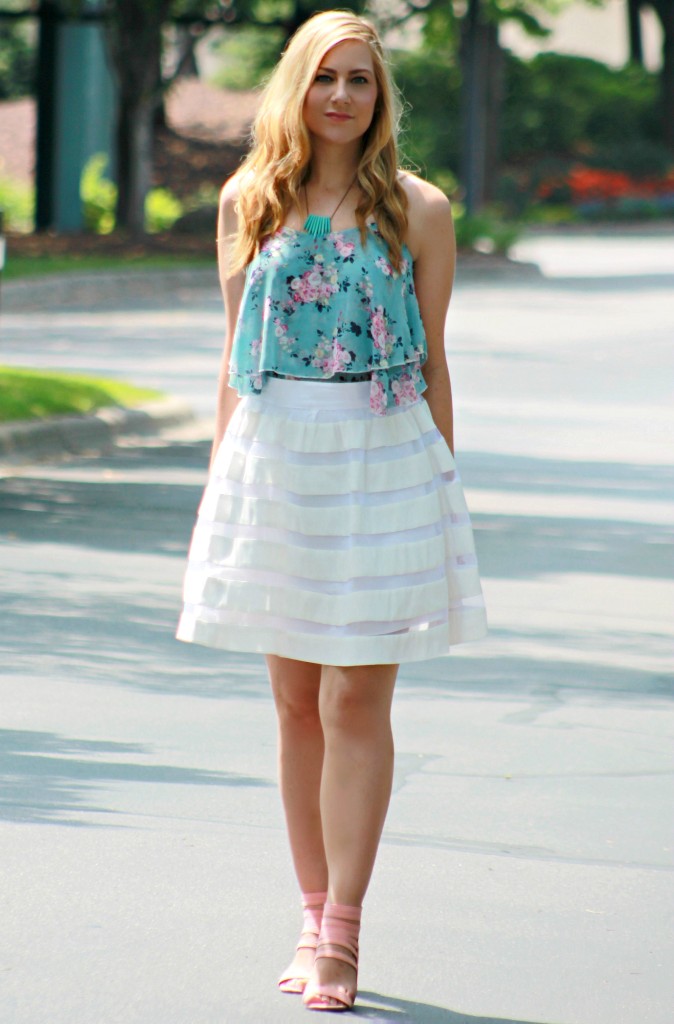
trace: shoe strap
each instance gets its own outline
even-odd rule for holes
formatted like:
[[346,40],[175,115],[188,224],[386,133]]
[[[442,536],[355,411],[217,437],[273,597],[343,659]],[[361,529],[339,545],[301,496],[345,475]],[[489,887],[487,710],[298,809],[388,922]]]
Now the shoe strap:
[[321,928],[324,906],[327,896],[327,892],[301,893],[303,911],[303,926],[300,941],[297,948],[316,948]]
[[358,945],[361,917],[361,908],[344,905],[326,903],[324,910],[317,951],[317,958],[324,957],[340,960],[357,969],[358,965]]
[[315,892],[311,893],[301,893],[304,920],[303,927],[303,932],[313,932],[317,937],[320,931],[324,910],[324,906],[327,898],[327,892]]

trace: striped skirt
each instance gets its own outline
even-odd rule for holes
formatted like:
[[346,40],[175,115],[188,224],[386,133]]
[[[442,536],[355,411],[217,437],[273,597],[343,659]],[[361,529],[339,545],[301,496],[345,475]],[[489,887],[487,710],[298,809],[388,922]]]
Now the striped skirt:
[[470,521],[454,459],[423,400],[378,417],[369,408],[370,382],[338,383],[295,381],[270,378],[260,395],[241,399],[220,446],[199,509],[189,553],[184,588],[184,606],[177,633],[180,640],[228,650],[272,654],[319,664],[341,665],[378,664],[421,660],[446,654],[451,646],[485,635],[486,621]]

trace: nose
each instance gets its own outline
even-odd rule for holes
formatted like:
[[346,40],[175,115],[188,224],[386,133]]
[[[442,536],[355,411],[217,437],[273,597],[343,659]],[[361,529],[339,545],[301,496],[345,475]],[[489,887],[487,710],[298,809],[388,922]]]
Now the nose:
[[347,88],[346,80],[340,76],[335,79],[335,83],[333,91],[333,99],[342,102],[348,102],[350,98]]

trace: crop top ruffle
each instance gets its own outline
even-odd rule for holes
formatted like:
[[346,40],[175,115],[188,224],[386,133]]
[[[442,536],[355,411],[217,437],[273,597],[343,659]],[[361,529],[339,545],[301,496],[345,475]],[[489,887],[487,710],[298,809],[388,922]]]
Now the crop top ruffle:
[[230,384],[241,396],[261,393],[267,374],[295,379],[345,380],[352,374],[370,373],[370,410],[384,416],[389,409],[413,403],[426,386],[420,369],[427,357],[427,344],[414,288],[411,254],[404,246],[401,271],[397,274],[389,261],[387,247],[375,224],[369,225],[364,246],[357,227],[316,238],[304,231],[286,228],[265,239],[248,268],[230,359]]

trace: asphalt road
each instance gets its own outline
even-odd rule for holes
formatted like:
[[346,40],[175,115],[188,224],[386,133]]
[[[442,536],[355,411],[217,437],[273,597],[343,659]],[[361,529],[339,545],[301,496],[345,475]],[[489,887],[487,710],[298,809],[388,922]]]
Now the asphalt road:
[[[671,425],[674,248],[657,239],[523,242],[520,255],[540,259],[548,277],[459,279],[446,335],[457,403],[458,456],[473,516],[491,627],[490,637],[442,659],[403,667],[394,707],[397,758],[394,796],[364,915],[358,1016],[371,1021],[476,1024],[669,1024],[674,997],[672,977],[672,627],[673,617]],[[9,470],[0,480],[0,777],[1,924],[0,929],[0,1021],[15,1024],[277,1024],[308,1019],[298,1000],[275,992],[275,979],[289,957],[300,920],[275,780],[275,720],[260,659],[180,645],[173,639],[184,556],[204,479],[223,318],[217,292],[190,287],[129,303],[1,316],[0,361],[101,371],[158,386],[191,401],[204,420],[188,432],[126,443],[108,456]]]

